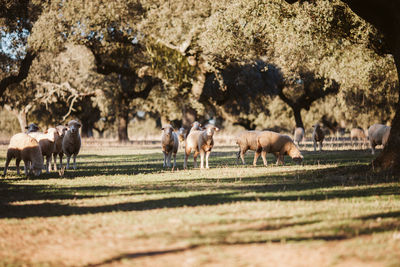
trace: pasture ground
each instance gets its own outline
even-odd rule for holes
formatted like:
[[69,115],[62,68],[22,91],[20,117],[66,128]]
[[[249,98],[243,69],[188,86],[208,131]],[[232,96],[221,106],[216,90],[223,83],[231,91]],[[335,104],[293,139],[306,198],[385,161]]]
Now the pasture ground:
[[[0,178],[0,266],[232,266],[400,266],[400,184],[398,176],[368,172],[372,157],[369,151],[347,150],[317,152],[305,151],[305,166],[295,166],[288,157],[285,166],[273,166],[271,156],[268,168],[261,166],[261,158],[258,167],[235,165],[236,147],[217,147],[210,156],[211,170],[192,169],[192,156],[188,170],[171,171],[162,169],[162,153],[157,146],[138,147],[132,146],[104,147],[84,147],[78,159],[78,171],[68,170],[62,179],[56,172],[29,179],[16,175],[14,160],[6,178]],[[6,146],[0,148],[0,165],[4,167]],[[183,154],[179,152],[178,167],[183,166]],[[249,152],[246,157],[247,163],[251,163],[253,154]]]

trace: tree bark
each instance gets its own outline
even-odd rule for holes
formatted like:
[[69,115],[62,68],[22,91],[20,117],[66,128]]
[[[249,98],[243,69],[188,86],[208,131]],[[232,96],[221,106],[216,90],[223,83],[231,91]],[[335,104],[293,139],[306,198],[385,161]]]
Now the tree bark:
[[87,138],[92,138],[93,136],[93,125],[90,125],[90,123],[84,122],[82,122],[81,136]]
[[118,141],[121,142],[129,142],[128,133],[128,116],[121,115],[117,118],[118,134]]
[[292,107],[292,108],[294,115],[295,119],[296,127],[300,127],[304,129],[304,127],[301,114],[301,109],[296,108]]

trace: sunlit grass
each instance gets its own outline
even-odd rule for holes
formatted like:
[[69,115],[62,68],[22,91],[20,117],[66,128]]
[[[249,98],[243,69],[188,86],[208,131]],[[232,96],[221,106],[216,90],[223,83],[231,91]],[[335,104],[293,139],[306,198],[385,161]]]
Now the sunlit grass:
[[[269,157],[269,167],[262,166],[260,158],[258,167],[236,165],[236,148],[223,147],[212,152],[210,170],[193,169],[191,156],[189,170],[181,170],[183,155],[178,156],[178,170],[173,172],[162,168],[162,155],[159,148],[121,147],[84,147],[78,159],[78,170],[68,170],[62,178],[55,172],[30,179],[16,175],[14,161],[6,178],[0,179],[0,265],[60,265],[81,266],[92,264],[184,266],[189,258],[192,265],[197,266],[212,263],[218,265],[256,265],[271,261],[279,265],[301,265],[370,264],[380,266],[400,264],[400,184],[398,178],[369,172],[368,166],[372,158],[368,151],[347,151],[305,152],[305,166],[294,165],[288,157],[285,166],[275,166],[273,157]],[[4,164],[5,149],[0,152],[0,165]],[[246,162],[251,164],[253,154],[248,152]],[[284,258],[276,262],[275,255],[280,255]],[[314,251],[318,251],[318,257],[312,256]]]

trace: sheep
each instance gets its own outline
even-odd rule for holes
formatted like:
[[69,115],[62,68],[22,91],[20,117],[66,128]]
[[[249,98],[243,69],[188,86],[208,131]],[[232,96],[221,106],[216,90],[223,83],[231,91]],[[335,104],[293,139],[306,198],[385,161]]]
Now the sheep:
[[76,170],[76,158],[80,150],[81,144],[81,138],[79,133],[79,129],[81,125],[78,121],[74,120],[72,120],[67,124],[66,125],[68,129],[66,132],[62,142],[62,149],[63,153],[67,156],[67,162],[66,169],[69,169],[69,162],[72,155],[73,157],[73,169]]
[[296,127],[294,133],[294,141],[297,142],[297,145],[300,146],[300,143],[304,138],[305,133],[303,128],[301,127]]
[[[251,150],[256,151],[258,147],[257,142],[257,135],[262,131],[246,131],[239,134],[236,139],[236,143],[239,147],[239,151],[237,153],[237,165],[239,161],[240,157],[244,166],[245,164],[244,156],[247,151],[247,150]],[[258,158],[254,157],[253,165],[255,166]],[[259,153],[261,152],[260,150]]]
[[176,165],[176,155],[178,150],[179,144],[178,135],[174,132],[174,128],[170,125],[169,124],[162,127],[162,132],[163,130],[161,141],[162,151],[164,155],[163,167],[165,168],[166,166],[171,167],[171,157],[173,154],[174,160],[173,169],[175,169]]
[[58,134],[56,129],[54,128],[49,128],[48,130],[43,133],[41,132],[32,132],[27,135],[29,135],[34,138],[39,142],[39,144],[43,157],[46,157],[46,173],[49,173],[51,161],[51,159],[55,146],[56,135]]
[[371,147],[371,152],[374,156],[375,152],[375,149],[376,145],[381,145],[385,146],[388,140],[391,128],[391,127],[381,124],[375,124],[371,126],[370,126],[368,130],[368,135]]
[[186,134],[186,132],[185,128],[181,127],[180,129],[179,127],[178,134],[178,138],[180,142],[184,142]]
[[57,130],[57,133],[55,141],[55,145],[53,153],[53,157],[54,163],[53,168],[56,172],[57,170],[57,156],[59,156],[60,162],[60,169],[62,169],[62,161],[63,155],[62,146],[62,142],[66,132],[68,130],[66,126],[62,125],[58,125],[55,129]]
[[303,157],[297,146],[295,144],[290,136],[281,134],[270,131],[263,131],[257,135],[257,143],[258,149],[257,147],[255,158],[259,156],[260,151],[261,149],[261,155],[263,159],[264,165],[267,166],[266,153],[273,153],[277,159],[276,166],[280,163],[284,164],[284,155],[289,155],[296,164],[301,164],[303,160]]
[[321,128],[319,124],[318,123],[312,126],[314,129],[313,128],[312,138],[314,147],[314,151],[316,151],[317,142],[319,142],[319,150],[322,151],[322,145],[325,135]]
[[366,131],[365,131],[361,128],[358,127],[356,128],[351,129],[350,133],[350,137],[352,145],[353,145],[354,140],[358,140],[356,141],[362,140],[365,145],[367,138]]
[[205,168],[204,167],[204,155],[206,158],[206,168],[209,169],[209,163],[208,159],[214,144],[213,137],[214,133],[220,129],[210,124],[205,127],[205,130],[194,130],[190,132],[186,139],[185,149],[184,168],[185,170],[187,167],[187,160],[192,150],[194,151],[194,168],[197,168],[197,157],[199,153],[201,157],[201,169]]
[[41,150],[38,141],[32,137],[25,133],[19,133],[11,137],[7,152],[7,157],[4,170],[3,177],[6,176],[7,170],[10,162],[12,158],[16,158],[17,175],[21,174],[20,173],[19,166],[21,159],[24,161],[24,171],[26,176],[28,176],[28,171],[38,177],[41,173],[43,168],[43,158]]
[[35,123],[32,123],[30,124],[24,128],[27,129],[27,132],[25,133],[36,132],[40,129],[39,128]]

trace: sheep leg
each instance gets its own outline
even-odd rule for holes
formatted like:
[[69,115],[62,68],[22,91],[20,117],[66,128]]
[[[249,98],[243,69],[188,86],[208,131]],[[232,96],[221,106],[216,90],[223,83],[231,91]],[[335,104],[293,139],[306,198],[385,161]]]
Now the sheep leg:
[[69,169],[69,165],[70,157],[72,157],[67,155],[67,163],[66,167],[67,171]]
[[319,143],[320,153],[322,150],[322,141],[320,141]]
[[184,169],[188,168],[187,167],[187,160],[191,152],[191,149],[189,148],[185,148],[185,152],[184,163]]
[[211,152],[212,151],[207,151],[206,154],[206,169],[209,169],[209,156]]
[[267,166],[267,158],[266,160],[267,151],[263,149],[261,153],[261,156],[263,160],[264,166]]
[[168,154],[167,160],[169,161],[167,162],[169,169],[171,166],[171,162],[172,152],[171,150]]
[[316,141],[315,140],[313,141],[314,153],[316,150]]
[[63,153],[59,154],[60,162],[60,169],[64,168],[63,167],[62,161],[63,157],[63,154],[61,154]]
[[24,170],[25,176],[28,176],[28,168],[29,170],[31,169],[30,162],[26,160],[24,160]]
[[20,175],[20,165],[21,159],[18,159],[17,157],[16,161],[16,165],[17,175]]
[[175,169],[176,165],[176,153],[173,153],[174,161],[173,165],[173,169]]
[[163,167],[165,168],[167,164],[167,154],[164,150],[163,152],[164,159],[163,162]]
[[237,155],[237,158],[236,165],[240,164],[239,163],[239,159],[241,156],[241,150],[239,146],[239,150],[236,155]]
[[196,150],[194,153],[194,168],[197,168],[197,157],[199,154],[198,150],[197,152]]
[[75,171],[77,169],[76,164],[76,159],[77,155],[75,153],[73,156],[73,167]]
[[57,153],[53,153],[53,162],[54,160],[53,166],[53,170],[56,171],[57,171]]
[[[3,177],[7,176],[6,175],[7,170],[10,162],[11,161],[11,157],[7,157],[7,159],[5,165],[4,171],[3,173]],[[17,168],[17,174],[19,174],[19,168]]]
[[46,173],[49,173],[49,171],[51,163],[51,156],[46,156]]
[[203,169],[204,169],[204,161],[205,151],[204,150],[200,150],[200,155],[201,161],[200,168]]
[[245,160],[244,156],[247,151],[247,149],[241,149],[240,158],[241,156],[242,164],[245,165]]
[[262,151],[256,150],[254,155],[253,166],[256,166],[257,162],[258,159],[261,153],[261,152]]

